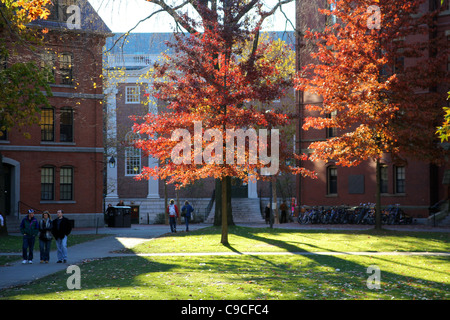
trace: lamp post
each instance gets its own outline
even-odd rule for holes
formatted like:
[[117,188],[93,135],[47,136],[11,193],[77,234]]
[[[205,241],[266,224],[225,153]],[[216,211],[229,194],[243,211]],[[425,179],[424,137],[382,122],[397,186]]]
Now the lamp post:
[[115,168],[115,164],[116,162],[114,156],[111,156],[111,157],[108,162],[109,163],[109,167],[111,168]]

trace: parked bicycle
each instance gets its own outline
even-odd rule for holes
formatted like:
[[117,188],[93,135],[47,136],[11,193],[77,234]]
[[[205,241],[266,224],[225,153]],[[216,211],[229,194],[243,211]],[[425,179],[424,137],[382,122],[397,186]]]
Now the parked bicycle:
[[[375,225],[375,203],[362,203],[358,206],[353,207],[342,205],[344,206],[326,208],[322,207],[312,207],[308,208],[304,207],[299,213],[297,220],[299,224],[352,224]],[[381,211],[381,224],[409,224],[413,223],[413,219],[409,216],[401,209],[399,204],[387,207]]]

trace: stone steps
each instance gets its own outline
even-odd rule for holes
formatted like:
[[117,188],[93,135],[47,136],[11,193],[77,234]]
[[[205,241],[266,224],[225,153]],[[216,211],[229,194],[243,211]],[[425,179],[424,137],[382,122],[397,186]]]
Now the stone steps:
[[[233,221],[236,223],[265,223],[265,222],[261,215],[260,210],[260,206],[259,199],[236,198],[232,198],[232,207]],[[214,205],[206,221],[208,223],[213,223],[214,221],[215,205]]]

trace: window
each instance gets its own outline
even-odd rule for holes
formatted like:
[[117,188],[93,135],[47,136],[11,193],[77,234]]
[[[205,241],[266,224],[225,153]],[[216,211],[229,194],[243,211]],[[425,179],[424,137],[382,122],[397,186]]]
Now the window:
[[73,58],[71,53],[62,53],[59,57],[59,63],[61,79],[61,84],[64,84],[69,85],[73,84],[73,66],[72,62]]
[[41,112],[41,118],[40,122],[41,130],[41,141],[54,141],[54,109],[52,108],[43,108]]
[[395,192],[398,193],[405,193],[405,167],[401,166],[397,166],[396,168],[395,166]]
[[8,134],[6,130],[0,130],[0,140],[5,141],[9,140],[8,139]]
[[141,173],[141,150],[134,147],[133,145],[134,141],[140,138],[139,135],[132,132],[128,132],[126,136],[126,142],[127,146],[125,149],[126,174],[127,175],[136,175]]
[[125,152],[126,164],[126,175],[135,175],[140,174],[141,168],[140,169],[141,161],[141,153],[140,149],[137,149],[133,147],[127,147]]
[[48,83],[55,83],[55,54],[54,54],[50,52],[44,52],[46,53],[41,53],[40,67],[44,72],[44,74]]
[[53,21],[66,22],[68,17],[67,8],[71,5],[76,5],[78,1],[74,0],[55,0],[57,1],[52,1],[53,3],[48,8],[50,12],[50,14],[46,20]]
[[[329,138],[336,137],[337,135],[337,128],[335,127],[327,127],[326,130],[326,137]],[[337,113],[336,111],[331,112],[333,113],[326,114],[326,118],[331,119],[335,118]]]
[[439,14],[448,14],[448,11],[450,11],[450,1],[448,0],[435,0],[434,7],[437,9],[442,7],[443,8],[441,13]]
[[125,96],[126,103],[139,103],[140,101],[140,91],[138,86],[131,86],[133,87],[128,86],[127,88],[126,86],[126,98]]
[[60,200],[73,200],[73,168],[71,167],[62,167],[60,171]]
[[327,170],[327,186],[328,188],[327,193],[330,194],[337,194],[337,168],[335,167],[328,167]]
[[[336,24],[337,20],[335,15],[331,15],[328,20],[329,20],[329,24],[332,25]],[[336,10],[336,2],[331,2],[329,8],[330,11],[332,12]]]
[[41,200],[54,200],[54,167],[42,167],[41,170]]
[[380,193],[388,193],[388,167],[384,165],[383,165],[381,166],[380,167],[380,173],[379,171],[380,177]]
[[61,110],[60,123],[60,142],[73,142],[73,109],[71,108],[62,108]]
[[398,57],[396,57],[393,69],[393,74],[399,74],[403,73],[404,69],[404,57],[402,56]]

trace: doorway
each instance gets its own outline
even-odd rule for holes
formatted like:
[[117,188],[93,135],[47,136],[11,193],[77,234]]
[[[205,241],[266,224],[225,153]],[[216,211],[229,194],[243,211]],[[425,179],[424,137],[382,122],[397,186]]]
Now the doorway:
[[244,184],[241,179],[233,177],[231,181],[231,197],[234,198],[248,198],[248,184]]
[[12,166],[4,163],[2,165],[2,171],[0,174],[0,212],[5,216],[11,215],[11,182]]

